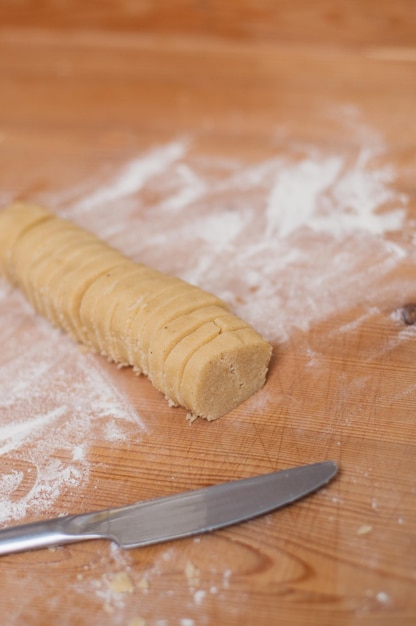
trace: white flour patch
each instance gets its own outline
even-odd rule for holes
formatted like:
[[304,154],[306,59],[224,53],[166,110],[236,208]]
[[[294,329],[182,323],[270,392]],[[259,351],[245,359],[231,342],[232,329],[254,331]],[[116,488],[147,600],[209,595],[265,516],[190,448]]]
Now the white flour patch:
[[23,420],[7,424],[0,429],[0,455],[2,455],[20,447],[20,446],[26,438],[30,437],[34,430],[40,431],[53,420],[63,416],[65,412],[65,407],[59,407],[45,414],[35,418],[36,419]]
[[[0,477],[0,523],[21,519],[28,513],[44,514],[64,491],[76,489],[80,484],[88,481],[90,470],[88,451],[96,440],[114,441],[127,436],[126,423],[134,424],[139,434],[144,427],[138,415],[94,362],[93,357],[80,353],[71,340],[32,313],[23,303],[19,294],[2,288],[0,292],[0,310],[5,312],[1,319],[8,323],[0,324],[0,341],[4,348],[0,365],[0,459],[7,454],[7,467],[17,467]],[[10,328],[19,329],[19,334],[10,333]]]
[[153,150],[149,153],[130,162],[111,180],[105,185],[79,201],[72,207],[71,214],[82,213],[96,209],[100,209],[103,204],[107,204],[121,199],[139,191],[147,181],[159,174],[165,172],[167,168],[184,155],[185,149],[185,143],[177,141],[158,149]]
[[[272,184],[266,200],[266,234],[268,238],[285,238],[306,225],[310,227],[316,220],[316,198],[325,193],[334,182],[339,174],[343,164],[342,159],[338,157],[326,158],[315,160],[307,158],[293,165],[282,160],[280,166],[274,174]],[[328,223],[324,219],[323,224],[328,227]]]

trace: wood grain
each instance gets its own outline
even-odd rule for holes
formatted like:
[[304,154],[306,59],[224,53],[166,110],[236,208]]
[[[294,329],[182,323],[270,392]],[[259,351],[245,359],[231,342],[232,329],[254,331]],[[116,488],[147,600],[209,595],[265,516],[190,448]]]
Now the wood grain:
[[[190,428],[181,409],[171,410],[148,382],[92,356],[91,367],[100,367],[137,410],[145,427],[140,433],[130,424],[130,437],[115,445],[99,438],[87,452],[92,472],[76,490],[65,489],[47,510],[50,515],[108,507],[327,458],[340,462],[340,475],[331,485],[303,502],[272,515],[207,536],[123,552],[101,541],[1,558],[0,606],[9,626],[44,626],[49,624],[179,626],[206,624],[365,625],[414,625],[416,618],[416,506],[415,333],[403,318],[403,306],[416,302],[414,239],[416,219],[416,119],[415,6],[413,2],[302,3],[264,2],[90,3],[4,2],[0,9],[0,193],[3,204],[15,197],[44,202],[62,212],[74,201],[70,193],[89,179],[102,179],[145,150],[178,137],[193,136],[192,156],[237,159],[252,166],[299,144],[355,157],[366,140],[384,142],[375,164],[394,170],[393,189],[407,195],[406,230],[389,234],[390,245],[406,246],[407,254],[386,274],[372,274],[372,283],[362,301],[329,313],[303,330],[292,329],[287,340],[277,344],[265,391],[217,422],[196,421]],[[18,502],[32,487],[26,459],[10,452],[0,458],[1,476],[20,470],[26,476],[14,495]],[[137,225],[156,200],[148,190],[132,209],[131,218]],[[162,270],[180,271],[187,265],[185,253],[160,261]],[[134,592],[116,593],[112,585],[118,573],[127,573]],[[6,301],[0,310],[0,325],[5,336],[9,309]],[[10,331],[25,336],[34,329],[28,320]],[[2,368],[12,358],[6,339],[0,357]],[[142,241],[131,246],[132,256],[140,257]],[[27,510],[25,521],[36,519],[36,511]],[[299,307],[309,307],[299,294]]]
[[225,3],[220,0],[162,0],[156,3],[149,0],[108,0],[104,3],[97,0],[91,1],[87,4],[77,1],[66,2],[61,0],[7,0],[0,6],[0,23],[3,28],[50,28],[62,30],[103,30],[107,32],[127,32],[166,36],[215,38],[236,41],[263,42],[293,42],[305,44],[328,44],[352,46],[360,45],[415,46],[416,10],[413,0],[397,0],[393,3],[355,0],[315,0],[312,4],[306,0],[294,2],[283,0],[235,0]]

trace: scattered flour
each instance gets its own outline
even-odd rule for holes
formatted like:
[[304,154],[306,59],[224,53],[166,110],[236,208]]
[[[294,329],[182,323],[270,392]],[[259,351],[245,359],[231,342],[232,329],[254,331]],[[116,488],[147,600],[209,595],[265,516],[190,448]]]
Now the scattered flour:
[[71,210],[71,217],[77,213],[100,209],[102,205],[113,201],[117,201],[136,192],[143,187],[146,182],[158,174],[164,173],[171,165],[184,155],[185,149],[185,143],[178,141],[153,150],[145,155],[134,160],[125,167],[116,178],[112,180],[106,185],[88,195],[77,203],[74,204]]
[[201,605],[206,596],[206,591],[201,589],[194,592],[194,601],[196,605]]
[[390,596],[386,593],[382,591],[381,591],[377,593],[376,598],[380,603],[385,605],[390,603]]
[[[395,171],[383,162],[382,143],[372,141],[357,153],[333,154],[312,146],[285,145],[284,154],[250,164],[234,159],[200,155],[190,140],[178,140],[156,147],[132,160],[98,187],[81,180],[82,197],[65,193],[51,205],[61,214],[90,229],[133,258],[180,276],[219,295],[272,342],[287,340],[294,329],[306,330],[314,323],[366,299],[383,282],[383,278],[408,253],[405,244],[390,235],[404,228],[408,198],[394,188]],[[126,436],[125,424],[136,423],[138,434],[144,427],[136,410],[124,399],[90,354],[81,354],[71,340],[32,313],[19,294],[0,281],[0,455],[7,456],[7,471],[0,477],[0,522],[22,519],[28,512],[45,513],[65,490],[73,490],[90,475],[89,450],[97,438],[115,442]]]
[[[33,314],[17,292],[2,289],[0,293],[0,310],[5,312],[2,318],[6,323],[0,325],[0,341],[4,348],[0,364],[0,457],[7,457],[6,466],[17,468],[0,476],[0,523],[23,518],[28,511],[43,514],[65,490],[74,490],[80,483],[88,480],[90,467],[88,459],[88,450],[96,439],[112,441],[127,435],[125,424],[134,423],[139,433],[143,428],[140,417],[124,398],[104,372],[99,369],[91,355],[81,354],[71,340],[58,331],[49,327],[48,323]],[[20,329],[19,334],[10,333],[10,329]]]

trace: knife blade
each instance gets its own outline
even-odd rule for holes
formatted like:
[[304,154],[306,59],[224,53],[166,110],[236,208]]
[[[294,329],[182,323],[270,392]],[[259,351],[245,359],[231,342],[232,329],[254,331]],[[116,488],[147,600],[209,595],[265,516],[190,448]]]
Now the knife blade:
[[20,525],[0,530],[0,555],[96,539],[107,539],[115,542],[122,548],[133,548],[190,536],[223,528],[260,516],[292,503],[315,491],[329,482],[337,473],[337,464],[332,461],[324,461],[234,481],[101,511],[68,516]]

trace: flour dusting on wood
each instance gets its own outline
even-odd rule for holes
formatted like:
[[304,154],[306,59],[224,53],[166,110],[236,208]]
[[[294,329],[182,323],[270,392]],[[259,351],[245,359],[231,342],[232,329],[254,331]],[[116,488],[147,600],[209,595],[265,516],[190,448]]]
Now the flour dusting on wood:
[[[409,251],[404,242],[393,236],[405,226],[407,197],[394,188],[395,171],[382,160],[382,146],[372,144],[356,153],[334,154],[312,146],[285,146],[284,153],[253,163],[199,153],[191,140],[178,139],[134,157],[98,186],[80,180],[83,196],[75,197],[66,191],[52,202],[52,209],[96,233],[136,260],[181,277],[223,297],[235,311],[272,342],[286,341],[294,329],[307,330],[312,324],[358,303],[371,303],[367,296],[382,288],[383,277],[396,266]],[[80,352],[72,341],[33,313],[20,294],[0,282],[0,455],[7,455],[7,467],[17,467],[0,476],[0,522],[22,519],[28,512],[45,513],[65,490],[73,490],[88,477],[91,467],[87,454],[95,439],[116,441],[128,436],[122,424],[135,424],[139,433],[144,427],[136,408],[126,401],[92,356]]]
[[[95,440],[114,441],[127,436],[126,424],[134,423],[139,432],[143,427],[140,417],[123,397],[111,381],[95,364],[92,356],[80,353],[72,341],[33,313],[17,291],[2,289],[0,299],[3,322],[0,326],[0,341],[4,347],[0,364],[0,457],[7,455],[7,466],[19,468],[0,476],[0,522],[20,519],[33,510],[41,514],[66,490],[73,491],[82,482],[88,481],[89,471],[88,450]],[[10,330],[19,330],[18,334]]]

